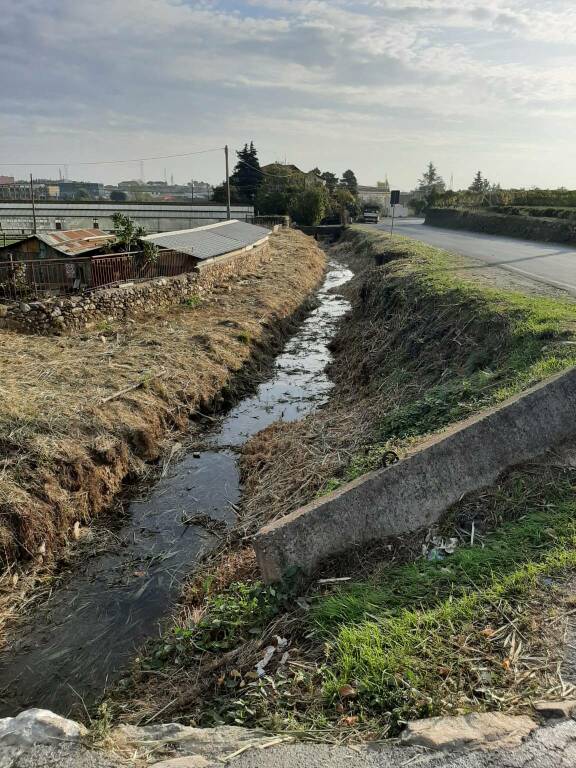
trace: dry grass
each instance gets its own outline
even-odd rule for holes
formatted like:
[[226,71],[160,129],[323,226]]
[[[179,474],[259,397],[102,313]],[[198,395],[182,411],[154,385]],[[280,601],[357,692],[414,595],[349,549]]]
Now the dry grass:
[[[255,271],[216,287],[200,306],[193,308],[185,305],[160,314],[152,310],[145,321],[108,324],[76,335],[57,337],[38,337],[0,330],[0,561],[5,566],[4,593],[13,592],[17,564],[27,561],[35,567],[46,563],[72,536],[75,521],[85,522],[108,506],[128,473],[141,473],[147,462],[157,458],[170,431],[187,427],[189,417],[218,406],[223,388],[234,387],[234,377],[246,364],[280,340],[282,321],[288,321],[321,278],[326,258],[313,240],[290,230],[273,235],[269,251]],[[103,403],[108,397],[137,384],[142,385]]]

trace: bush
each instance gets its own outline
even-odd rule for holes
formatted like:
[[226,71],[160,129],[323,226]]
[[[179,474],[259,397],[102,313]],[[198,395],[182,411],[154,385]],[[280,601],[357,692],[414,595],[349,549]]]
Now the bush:
[[297,194],[291,202],[289,212],[294,221],[299,224],[310,226],[318,224],[325,216],[328,206],[328,199],[326,191],[323,187],[318,186],[303,191]]

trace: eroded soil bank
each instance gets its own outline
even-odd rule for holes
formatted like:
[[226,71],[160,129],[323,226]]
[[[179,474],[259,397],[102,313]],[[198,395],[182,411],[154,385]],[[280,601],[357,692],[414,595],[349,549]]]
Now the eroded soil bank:
[[562,649],[556,639],[571,605],[564,583],[576,564],[574,473],[570,450],[509,473],[493,488],[466,498],[449,512],[438,528],[352,552],[324,566],[318,576],[347,579],[341,583],[286,584],[270,588],[260,584],[249,540],[260,525],[381,464],[384,453],[393,449],[401,456],[423,437],[575,364],[574,339],[575,302],[563,297],[530,296],[494,288],[449,254],[399,238],[355,230],[334,252],[358,271],[346,292],[353,304],[332,345],[334,360],[329,369],[335,385],[327,405],[295,423],[276,423],[254,436],[243,449],[241,467],[245,490],[235,539],[185,589],[183,611],[161,641],[147,650],[125,690],[108,703],[117,718],[134,721],[179,719],[204,725],[222,722],[253,725],[320,738],[376,738],[397,733],[403,720],[431,715],[497,709],[526,712],[535,698],[567,693],[558,674]]
[[76,538],[82,538],[94,517],[108,509],[127,478],[144,477],[178,431],[189,427],[189,419],[217,409],[245,389],[284,341],[292,317],[320,281],[325,267],[325,256],[312,239],[290,230],[272,235],[269,252],[252,272],[219,284],[202,302],[189,302],[170,312],[151,313],[144,321],[102,325],[89,332],[57,338],[28,336],[5,330],[0,331],[0,461],[0,559],[4,570],[0,586],[0,624],[25,601],[31,586],[43,577],[55,556],[60,556]]
[[268,377],[259,385],[255,393],[243,398],[222,418],[214,414],[202,429],[196,428],[192,443],[165,461],[159,482],[148,489],[141,488],[141,499],[125,502],[121,524],[106,536],[97,537],[98,549],[82,548],[82,567],[70,568],[68,575],[62,576],[43,605],[37,605],[0,656],[0,714],[13,713],[34,705],[83,717],[84,707],[91,706],[126,665],[139,645],[155,634],[180,593],[183,579],[193,571],[196,560],[211,550],[235,518],[241,491],[237,466],[237,450],[250,436],[277,419],[288,421],[300,418],[324,401],[332,385],[324,372],[330,356],[327,346],[337,321],[350,305],[332,291],[351,276],[348,271],[331,263],[320,290],[314,296],[316,306],[295,331],[276,360]]

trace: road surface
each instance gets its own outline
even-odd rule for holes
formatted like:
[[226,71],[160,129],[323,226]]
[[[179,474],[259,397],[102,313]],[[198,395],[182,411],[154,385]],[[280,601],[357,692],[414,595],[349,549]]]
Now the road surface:
[[[532,737],[515,749],[496,749],[484,752],[467,750],[455,753],[432,752],[413,747],[375,746],[355,748],[317,744],[290,744],[262,750],[252,749],[225,763],[232,768],[528,768],[573,768],[576,764],[576,724],[572,719],[544,728],[539,728]],[[125,768],[128,763],[101,752],[91,752],[75,746],[58,745],[32,747],[22,751],[9,748],[0,749],[0,768]],[[159,768],[222,768],[225,760],[182,757],[166,764],[158,755]],[[153,764],[154,756],[151,750],[150,759]]]
[[[423,219],[395,219],[394,232],[456,253],[483,261],[493,266],[501,267],[537,281],[546,283],[576,295],[576,248],[556,243],[541,243],[513,238],[427,226],[423,224]],[[385,231],[390,231],[390,219],[373,227]]]

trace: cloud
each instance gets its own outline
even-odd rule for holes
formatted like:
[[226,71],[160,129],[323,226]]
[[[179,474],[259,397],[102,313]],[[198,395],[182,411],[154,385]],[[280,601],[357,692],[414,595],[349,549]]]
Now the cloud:
[[[510,147],[523,131],[531,138],[541,132],[544,143],[556,129],[561,142],[576,114],[576,78],[572,65],[576,36],[576,10],[565,0],[303,0],[105,0],[4,0],[0,24],[0,52],[3,144],[0,161],[25,152],[25,137],[32,137],[36,152],[80,156],[89,150],[114,155],[125,146],[140,147],[150,155],[169,144],[171,151],[188,145],[265,136],[286,155],[324,153],[323,137],[330,137],[335,157],[326,161],[337,166],[337,144],[347,135],[367,173],[374,166],[368,145],[396,143],[413,152],[415,166],[429,149],[453,147],[464,164],[463,148],[485,147],[487,133],[493,146]],[[554,114],[555,127],[546,123],[546,113]]]

